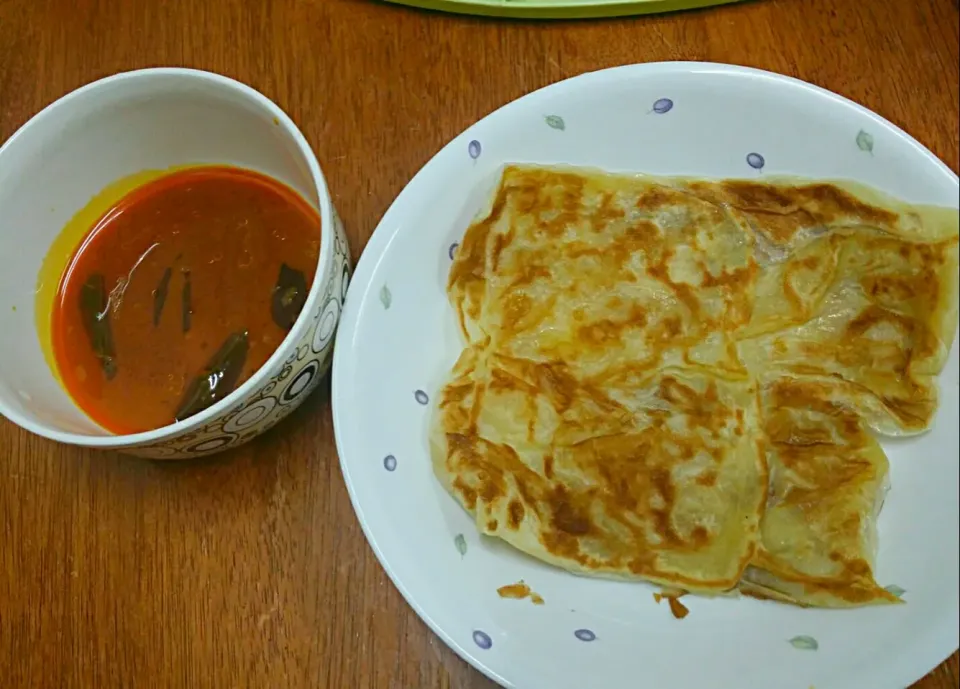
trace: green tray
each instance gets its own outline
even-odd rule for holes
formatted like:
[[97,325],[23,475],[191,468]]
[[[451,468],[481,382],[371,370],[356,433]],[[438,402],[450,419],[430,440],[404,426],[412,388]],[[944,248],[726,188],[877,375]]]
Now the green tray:
[[621,16],[676,11],[732,3],[740,0],[387,0],[387,2],[432,10],[455,13],[488,16],[537,19],[565,19]]

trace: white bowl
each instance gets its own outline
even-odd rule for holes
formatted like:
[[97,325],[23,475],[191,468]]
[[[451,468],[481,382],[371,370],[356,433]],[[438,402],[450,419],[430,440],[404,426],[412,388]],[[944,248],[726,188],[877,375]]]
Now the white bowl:
[[[315,156],[295,124],[269,99],[243,84],[215,74],[187,69],[157,68],[119,74],[82,87],[53,103],[24,125],[0,149],[0,362],[0,413],[31,432],[64,443],[117,450],[154,458],[198,457],[238,445],[278,423],[308,395],[329,367],[335,330],[349,278],[349,247]],[[143,433],[115,436],[94,423],[66,393],[46,360],[36,327],[38,278],[46,254],[68,220],[110,183],[136,173],[194,164],[229,164],[260,171],[291,186],[319,211],[323,229],[316,275],[302,313],[278,349],[250,379],[222,401],[186,420]]]

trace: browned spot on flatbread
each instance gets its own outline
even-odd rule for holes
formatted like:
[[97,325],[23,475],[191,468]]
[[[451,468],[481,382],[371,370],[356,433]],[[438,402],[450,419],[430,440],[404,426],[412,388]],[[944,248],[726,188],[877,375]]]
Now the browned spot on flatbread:
[[511,500],[508,506],[508,511],[509,517],[508,526],[515,530],[519,527],[525,515],[525,510],[523,504],[518,500]]

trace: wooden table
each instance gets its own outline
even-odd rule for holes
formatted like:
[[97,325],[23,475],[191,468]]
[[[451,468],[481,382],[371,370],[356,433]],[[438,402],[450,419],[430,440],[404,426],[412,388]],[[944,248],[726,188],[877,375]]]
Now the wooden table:
[[[328,390],[324,389],[267,436],[221,457],[190,463],[162,464],[63,447],[35,437],[0,419],[0,686],[10,689],[172,687],[188,689],[267,688],[475,688],[492,686],[437,640],[400,597],[366,545],[348,499],[335,454]],[[958,0],[769,0],[669,16],[571,23],[516,23],[443,16],[361,0],[185,0],[174,2],[106,0],[0,0],[0,141],[6,138],[42,107],[85,82],[122,70],[158,65],[183,65],[217,71],[249,83],[281,105],[301,127],[323,166],[357,257],[384,210],[409,179],[446,141],[495,108],[540,86],[589,70],[640,61],[709,60],[755,66],[803,78],[861,102],[912,133],[956,171],[958,167]],[[957,689],[960,673],[956,654],[916,687]]]

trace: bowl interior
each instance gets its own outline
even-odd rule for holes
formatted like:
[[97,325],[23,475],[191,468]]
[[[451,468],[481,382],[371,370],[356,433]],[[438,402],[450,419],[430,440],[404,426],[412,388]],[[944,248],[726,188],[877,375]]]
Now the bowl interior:
[[38,276],[49,248],[73,215],[109,184],[135,173],[193,164],[231,164],[257,170],[288,184],[319,210],[320,202],[308,159],[291,124],[266,98],[226,78],[188,70],[148,70],[115,76],[87,86],[59,100],[30,121],[0,149],[0,361],[0,412],[30,426],[89,436],[111,436],[83,413],[66,393],[45,359],[36,322],[50,315],[37,311]]

